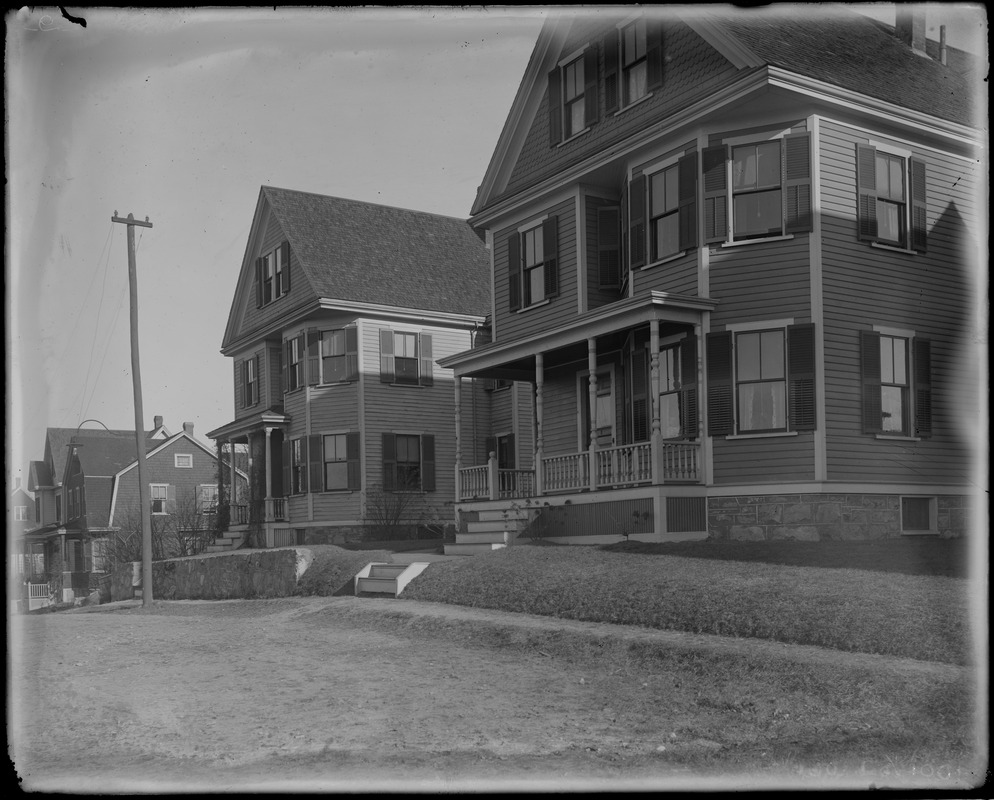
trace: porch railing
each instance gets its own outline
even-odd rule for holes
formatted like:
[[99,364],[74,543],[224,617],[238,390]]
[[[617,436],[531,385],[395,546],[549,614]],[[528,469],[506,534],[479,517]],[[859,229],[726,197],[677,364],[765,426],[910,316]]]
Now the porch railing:
[[285,520],[285,498],[280,497],[266,498],[266,517],[267,521],[280,521]]
[[675,443],[664,443],[662,448],[661,461],[662,478],[663,482],[691,481],[698,481],[700,477],[699,456],[699,446],[695,444]]
[[597,488],[607,488],[617,486],[652,482],[652,468],[651,445],[647,442],[600,449],[595,451],[595,474]]
[[513,469],[499,469],[498,474],[498,499],[509,498],[528,497],[534,495],[534,474],[533,470]]
[[483,465],[459,469],[460,484],[458,488],[459,492],[459,499],[463,500],[478,499],[489,499],[490,495],[489,480],[489,465]]
[[231,519],[230,524],[237,525],[244,525],[248,523],[248,506],[244,504],[232,505],[230,510],[231,512]]
[[589,462],[588,453],[584,452],[557,456],[544,457],[542,461],[543,477],[543,485],[546,492],[574,491],[589,488],[589,480],[588,476]]
[[[534,474],[533,470],[517,469],[493,469],[487,465],[459,469],[459,500],[484,499],[496,499],[534,496]],[[492,487],[495,483],[496,491],[492,493]],[[492,479],[496,475],[496,482]]]

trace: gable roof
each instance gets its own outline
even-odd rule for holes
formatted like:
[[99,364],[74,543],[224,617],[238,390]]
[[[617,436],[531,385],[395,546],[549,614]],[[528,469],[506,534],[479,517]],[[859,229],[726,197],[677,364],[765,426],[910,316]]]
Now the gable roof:
[[[317,300],[322,299],[437,312],[484,316],[490,308],[489,254],[483,242],[465,220],[441,215],[262,185],[255,217],[258,223],[264,206],[273,214]],[[261,233],[254,229],[244,258],[240,280],[244,283],[253,281],[252,239]],[[222,347],[226,347],[236,334],[237,321],[230,318]],[[231,316],[238,314],[238,293]]]
[[[50,476],[58,484],[62,482],[65,470],[69,446],[75,436],[78,442],[84,439],[126,439],[130,441],[132,457],[134,453],[135,434],[133,430],[107,429],[81,431],[77,428],[55,428],[49,427],[46,432],[45,463],[50,464],[51,472]],[[152,431],[146,432],[146,438],[151,437],[163,429],[159,428]]]
[[[855,97],[862,94],[868,107],[877,107],[880,100],[942,122],[943,126],[970,126],[979,131],[983,122],[976,108],[984,78],[984,61],[947,45],[947,65],[938,62],[939,43],[926,41],[927,57],[918,54],[897,36],[894,28],[844,7],[810,4],[741,9],[730,6],[679,6],[645,12],[663,24],[665,49],[667,23],[685,23],[734,68],[733,81],[775,69],[840,88]],[[546,96],[546,75],[562,59],[564,49],[577,45],[570,41],[576,23],[595,16],[601,36],[623,19],[580,8],[548,14],[473,205],[470,217],[478,224],[484,211],[524,189],[508,187],[517,160],[530,154],[522,151]],[[534,173],[530,186],[556,169],[555,160],[545,159]],[[660,123],[659,116],[645,115],[642,130]],[[686,102],[705,104],[710,96],[701,95]],[[601,150],[617,143],[604,140]]]

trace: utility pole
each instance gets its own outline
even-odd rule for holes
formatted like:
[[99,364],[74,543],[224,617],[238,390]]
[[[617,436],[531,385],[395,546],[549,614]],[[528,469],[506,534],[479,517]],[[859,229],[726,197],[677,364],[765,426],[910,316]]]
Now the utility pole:
[[145,480],[144,469],[146,456],[138,336],[138,300],[136,258],[134,236],[134,226],[152,228],[147,216],[144,222],[135,220],[130,212],[127,218],[118,218],[116,209],[111,222],[127,224],[128,259],[129,265],[131,353],[135,414],[135,431],[139,493],[140,515],[142,522],[142,607],[150,607],[153,599],[152,582],[152,542],[149,487]]

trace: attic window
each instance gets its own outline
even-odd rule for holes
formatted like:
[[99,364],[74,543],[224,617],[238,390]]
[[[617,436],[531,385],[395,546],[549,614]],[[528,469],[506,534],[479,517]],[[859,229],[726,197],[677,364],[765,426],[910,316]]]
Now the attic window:
[[174,456],[174,464],[175,468],[193,468],[193,461],[192,454],[184,454],[176,453]]
[[287,294],[290,288],[290,254],[289,243],[285,241],[256,260],[256,291],[257,307],[262,307]]

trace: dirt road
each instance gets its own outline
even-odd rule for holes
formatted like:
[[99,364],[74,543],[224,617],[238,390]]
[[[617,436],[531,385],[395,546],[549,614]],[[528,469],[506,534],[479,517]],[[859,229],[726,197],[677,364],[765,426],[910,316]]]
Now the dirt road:
[[252,601],[172,601],[144,609],[136,602],[14,619],[13,759],[25,788],[44,791],[130,792],[252,790],[573,789],[655,786],[700,788],[700,765],[714,763],[710,775],[719,783],[730,746],[761,749],[734,721],[734,709],[709,712],[728,716],[723,742],[702,737],[679,723],[683,711],[668,707],[674,675],[633,668],[616,638],[567,640],[569,631],[516,629],[500,647],[500,632],[474,643],[474,626],[463,623],[472,610],[452,610],[451,626],[442,618],[423,624],[403,612],[405,601],[315,597]]

